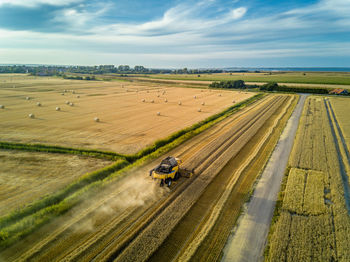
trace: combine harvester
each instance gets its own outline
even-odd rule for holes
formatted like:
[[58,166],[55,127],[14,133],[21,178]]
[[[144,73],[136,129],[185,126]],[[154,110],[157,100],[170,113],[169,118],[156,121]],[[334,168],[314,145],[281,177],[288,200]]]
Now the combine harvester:
[[150,175],[154,179],[158,179],[160,180],[160,184],[161,188],[165,183],[169,188],[172,183],[172,181],[178,180],[181,176],[187,177],[191,177],[193,173],[192,171],[189,171],[180,167],[181,163],[182,165],[182,160],[179,160],[181,159],[170,156],[167,157],[161,161],[160,165],[150,171]]

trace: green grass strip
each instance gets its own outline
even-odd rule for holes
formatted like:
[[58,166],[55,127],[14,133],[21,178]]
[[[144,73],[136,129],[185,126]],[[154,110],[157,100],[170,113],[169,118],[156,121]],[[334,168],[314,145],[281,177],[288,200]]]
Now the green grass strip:
[[110,184],[112,182],[126,175],[129,170],[160,156],[226,118],[241,109],[263,97],[263,94],[258,94],[225,110],[187,128],[177,132],[167,138],[156,141],[153,145],[148,147],[134,155],[126,156],[130,161],[120,159],[112,165],[103,169],[85,175],[78,180],[57,193],[46,197],[22,209],[16,211],[4,217],[0,218],[0,247],[4,248],[14,243],[35,230],[55,217],[60,215],[66,212],[86,198]]
[[317,84],[346,85],[350,85],[350,79],[347,73],[341,73],[330,75],[326,73],[306,73],[307,75],[285,73],[287,74],[257,75],[255,76],[248,73],[244,75],[228,75],[206,74],[201,74],[201,77],[197,77],[197,74],[192,75],[180,74],[160,75],[160,74],[144,76],[142,77],[157,80],[170,80],[199,81],[213,81],[236,80],[242,80],[246,82],[261,82],[265,83],[269,82],[288,83],[313,84]]
[[13,212],[0,218],[0,228],[6,227],[22,219],[27,216],[47,207],[54,205],[60,202],[70,195],[79,190],[96,181],[101,180],[105,178],[110,174],[119,170],[130,164],[125,160],[120,159],[111,165],[102,169],[86,174],[81,177],[76,181],[69,185],[63,189],[53,194],[43,198],[21,209],[13,211]]
[[4,142],[0,141],[0,149],[4,149],[19,150],[33,152],[57,153],[62,154],[69,154],[80,155],[110,160],[116,160],[124,157],[124,155],[113,152],[95,150],[64,147],[58,146],[54,146],[39,144],[14,143],[10,142]]

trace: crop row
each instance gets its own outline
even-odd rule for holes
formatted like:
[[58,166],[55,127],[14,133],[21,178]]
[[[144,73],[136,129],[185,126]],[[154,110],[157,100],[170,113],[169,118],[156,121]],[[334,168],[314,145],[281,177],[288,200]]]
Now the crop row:
[[344,182],[341,176],[345,175],[341,167],[343,165],[342,158],[340,154],[338,154],[336,146],[339,142],[334,134],[334,130],[335,126],[334,119],[332,120],[325,107],[323,107],[325,117],[323,118],[327,119],[327,126],[323,126],[327,131],[329,135],[325,137],[326,141],[325,144],[330,146],[326,147],[326,156],[329,169],[330,193],[330,198],[333,205],[332,205],[336,246],[337,254],[340,261],[350,261],[350,221],[349,214],[350,210],[346,206],[346,197],[344,190]]
[[[160,196],[156,203],[150,204],[154,201],[146,201],[142,207],[134,207],[128,208],[126,212],[119,215],[102,213],[98,211],[90,214],[86,217],[85,208],[84,213],[79,215],[80,220],[84,221],[84,217],[89,221],[94,221],[94,228],[93,232],[79,231],[72,234],[67,229],[68,224],[74,228],[78,223],[71,220],[64,224],[64,231],[57,230],[43,239],[36,245],[26,252],[20,259],[27,260],[33,258],[35,253],[35,258],[41,260],[50,260],[53,256],[61,260],[89,260],[95,257],[95,260],[102,260],[109,257],[109,251],[113,253],[117,249],[129,241],[130,237],[138,232],[138,227],[147,223],[148,217],[157,214],[160,206],[168,206],[163,201],[170,204],[174,199],[173,195],[177,193],[192,180],[182,180],[174,188],[175,191],[169,197]],[[273,99],[266,99],[257,103],[252,107],[246,109],[225,120],[207,132],[195,138],[184,146],[176,150],[179,157],[187,163],[189,156],[198,156],[205,160],[210,153],[205,156],[199,156],[202,151],[197,147],[206,148],[209,141],[223,134],[223,129],[227,131],[233,128],[231,123],[237,123],[238,119],[245,119],[247,112],[257,111],[261,104],[268,104]],[[112,207],[114,201],[106,203],[107,206]],[[142,191],[145,185],[137,188]],[[101,205],[99,204],[94,204],[95,208]],[[142,223],[139,221],[142,216]],[[112,188],[115,189],[114,182]],[[117,213],[121,210],[118,208]],[[131,199],[134,196],[130,195]],[[74,218],[75,221],[79,218]]]
[[350,115],[348,114],[350,99],[350,97],[345,98],[345,97],[339,98],[341,97],[332,97],[334,98],[327,99],[330,103],[336,119],[339,124],[339,128],[341,129],[341,132],[344,136],[345,141],[347,145],[348,150],[350,150]]
[[346,206],[341,166],[342,159],[336,148],[338,141],[332,130],[334,123],[327,111],[326,105],[322,98],[311,97],[307,100],[301,120],[289,164],[289,168],[280,193],[269,237],[269,245],[266,252],[268,261],[349,261],[350,257],[350,221]]
[[[193,260],[202,261],[200,260],[215,261],[219,260],[220,256],[228,237],[231,232],[240,213],[243,204],[249,197],[252,192],[252,186],[257,177],[263,169],[278,140],[278,139],[294,108],[298,99],[289,99],[289,101],[283,105],[283,110],[277,110],[276,112],[252,138],[239,153],[239,154],[230,161],[207,188],[199,200],[179,224],[166,240],[168,247],[173,247],[174,254],[179,254],[178,250],[172,244],[182,232],[188,232],[182,239],[191,239],[192,241],[186,240],[178,241],[187,244],[180,244],[185,252],[179,260],[187,258],[191,255]],[[158,249],[156,259],[160,260],[160,256],[163,255],[163,260],[171,256],[171,252],[168,248],[164,248],[162,243],[162,247]],[[210,210],[208,199],[215,201],[215,195],[221,196],[220,199]],[[201,218],[202,224],[200,230],[194,227]],[[197,210],[201,210],[207,216],[199,217],[201,213]],[[231,179],[231,183],[225,182],[226,179]],[[189,238],[189,234],[196,236]],[[188,224],[191,220],[193,224]]]
[[286,211],[282,211],[275,229],[272,242],[270,244],[269,261],[333,261],[336,254],[334,249],[335,247],[334,235],[332,231],[332,218],[328,215],[313,216],[309,217],[300,215],[293,215]]
[[[350,154],[348,149],[346,143],[343,133],[336,117],[331,103],[330,103],[328,98],[325,102],[329,118],[332,123],[333,135],[338,142],[337,150],[339,155],[341,155],[343,167],[344,168],[347,175],[346,177],[343,177],[343,181],[347,186],[348,187],[350,186],[349,182],[350,170]],[[349,195],[350,192],[345,192]],[[350,206],[347,207],[350,208]]]
[[[115,253],[117,261],[125,261],[128,257],[132,257],[135,261],[147,259],[169,235],[174,228],[196,202],[219,172],[228,162],[231,158],[237,155],[248,142],[271,116],[287,101],[287,97],[280,96],[268,101],[266,101],[263,106],[258,110],[251,113],[231,128],[225,133],[214,139],[204,148],[200,151],[188,162],[192,164],[192,159],[200,162],[195,171],[197,179],[193,179],[190,183],[173,202],[168,205],[165,210],[156,217],[142,233],[138,234],[136,238],[123,251]],[[210,165],[206,164],[209,159]],[[223,139],[227,137],[228,135],[228,139]]]
[[325,174],[319,171],[309,170],[310,171],[294,168],[292,168],[289,173],[288,179],[285,191],[283,202],[283,209],[288,211],[292,213],[303,215],[315,215],[324,214],[328,212],[325,204],[324,197],[324,191],[329,189],[325,185]]
[[263,97],[263,94],[258,94],[202,121],[186,129],[179,131],[164,139],[156,141],[155,143],[136,154],[127,156],[116,161],[113,165],[83,176],[78,181],[74,182],[63,189],[55,193],[35,202],[30,205],[5,216],[0,218],[0,247],[5,247],[13,243],[27,235],[53,218],[64,213],[82,201],[87,195],[92,194],[116,179],[126,174],[128,170],[143,163],[148,160],[156,158],[210,127],[248,105]]

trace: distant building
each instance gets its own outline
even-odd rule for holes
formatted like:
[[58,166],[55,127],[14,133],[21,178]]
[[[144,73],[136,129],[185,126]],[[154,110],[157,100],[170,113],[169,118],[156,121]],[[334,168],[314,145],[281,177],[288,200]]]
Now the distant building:
[[344,89],[343,89],[337,88],[339,89],[335,89],[329,92],[329,94],[343,95],[347,95],[348,94],[348,90]]
[[39,72],[35,75],[40,76],[49,76],[51,75],[47,72]]

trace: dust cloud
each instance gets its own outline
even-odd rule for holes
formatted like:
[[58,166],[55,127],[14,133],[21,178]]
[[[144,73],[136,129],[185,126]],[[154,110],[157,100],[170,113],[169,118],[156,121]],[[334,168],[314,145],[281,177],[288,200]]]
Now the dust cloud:
[[[91,205],[97,205],[94,214],[85,219],[74,227],[74,230],[80,233],[84,233],[95,231],[98,223],[95,221],[101,220],[101,216],[106,218],[106,220],[120,215],[126,212],[131,212],[137,208],[139,208],[148,205],[161,198],[170,192],[169,188],[165,187],[159,187],[158,181],[153,180],[142,172],[143,173],[136,173],[130,176],[121,183],[117,183],[114,189],[109,189],[108,200],[103,203],[99,202],[91,203]],[[76,213],[78,217],[82,213]]]

